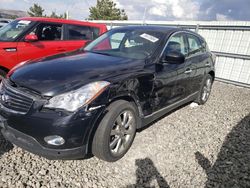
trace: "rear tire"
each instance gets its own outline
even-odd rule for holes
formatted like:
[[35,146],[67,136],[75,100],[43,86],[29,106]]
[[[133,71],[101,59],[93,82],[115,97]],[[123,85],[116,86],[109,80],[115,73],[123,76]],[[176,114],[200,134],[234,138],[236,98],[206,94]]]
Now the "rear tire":
[[195,102],[199,104],[200,105],[202,105],[206,103],[209,98],[209,95],[210,97],[213,81],[213,77],[209,74],[208,74],[205,79],[199,92],[198,97]]
[[136,130],[139,118],[137,111],[134,106],[134,105],[126,101],[122,100],[118,100],[110,104],[110,105],[107,109],[108,111],[101,121],[96,131],[93,139],[92,148],[92,153],[97,157],[103,160],[110,162],[114,162],[120,159],[124,156],[131,146],[133,142],[134,138],[136,134]]

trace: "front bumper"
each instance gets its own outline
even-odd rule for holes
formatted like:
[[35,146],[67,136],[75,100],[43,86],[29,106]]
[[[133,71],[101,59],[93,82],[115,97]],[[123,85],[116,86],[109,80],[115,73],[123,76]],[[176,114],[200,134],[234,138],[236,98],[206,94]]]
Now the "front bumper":
[[[10,82],[3,80],[0,90],[0,127],[2,127],[2,132],[6,139],[14,144],[23,148],[31,152],[45,157],[51,159],[75,159],[84,157],[88,153],[89,143],[91,143],[92,134],[98,124],[98,122],[105,109],[105,105],[99,105],[100,101],[97,103],[92,102],[92,106],[85,106],[75,112],[69,112],[58,109],[50,109],[44,108],[44,105],[48,100],[28,90],[23,91],[23,89],[17,88]],[[63,138],[65,142],[61,145],[52,145],[44,139],[55,135]]]
[[[32,114],[26,115],[17,116],[12,114],[7,114],[0,110],[0,125],[1,131],[4,137],[9,141],[17,146],[22,148],[30,152],[46,158],[55,160],[64,159],[79,159],[84,157],[89,154],[88,147],[91,138],[91,134],[94,127],[99,116],[103,111],[103,109],[99,109],[90,113],[83,113],[63,115],[59,115],[55,112],[36,112]],[[65,144],[58,146],[48,145],[43,138],[50,135],[58,135],[62,136],[65,140]]]
[[25,134],[5,125],[6,126],[1,126],[3,127],[1,131],[4,137],[12,143],[19,147],[20,147],[28,151],[37,155],[45,157],[48,159],[56,160],[63,159],[75,159],[84,158],[84,157],[86,153],[86,146],[84,145],[80,147],[67,149],[52,149],[44,147],[32,137]]

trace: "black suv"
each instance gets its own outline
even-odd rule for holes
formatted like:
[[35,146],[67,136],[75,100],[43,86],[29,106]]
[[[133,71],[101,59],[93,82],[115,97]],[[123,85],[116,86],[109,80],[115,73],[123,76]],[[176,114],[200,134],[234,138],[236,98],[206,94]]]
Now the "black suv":
[[133,26],[114,29],[104,34],[95,40],[86,47],[73,52],[61,54],[33,61],[24,62],[13,69],[1,83],[0,90],[0,108],[2,132],[6,139],[19,146],[33,153],[52,159],[69,159],[82,158],[88,154],[93,154],[99,158],[108,161],[115,161],[123,157],[130,147],[134,139],[137,130],[159,118],[171,110],[191,101],[203,104],[208,100],[215,75],[214,68],[214,55],[210,52],[204,39],[196,33],[178,28],[143,26]]

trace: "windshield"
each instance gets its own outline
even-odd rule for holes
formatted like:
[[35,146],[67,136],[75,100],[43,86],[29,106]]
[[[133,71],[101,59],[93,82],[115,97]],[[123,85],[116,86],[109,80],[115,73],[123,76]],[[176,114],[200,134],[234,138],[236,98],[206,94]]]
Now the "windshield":
[[146,30],[120,29],[118,30],[112,30],[104,34],[95,40],[87,46],[86,46],[84,50],[89,52],[121,57],[136,59],[145,59],[151,56],[156,50],[164,36],[164,33],[158,31]]
[[27,28],[29,27],[32,22],[31,21],[23,20],[16,20],[6,25],[0,29],[0,41],[12,42],[13,41]]

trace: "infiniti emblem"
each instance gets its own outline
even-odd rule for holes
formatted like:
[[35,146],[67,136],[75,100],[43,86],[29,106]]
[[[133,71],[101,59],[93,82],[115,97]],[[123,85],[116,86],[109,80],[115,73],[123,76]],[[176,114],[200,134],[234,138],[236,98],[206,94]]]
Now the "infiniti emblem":
[[9,101],[10,97],[10,96],[4,93],[1,95],[1,100],[6,103]]

